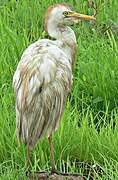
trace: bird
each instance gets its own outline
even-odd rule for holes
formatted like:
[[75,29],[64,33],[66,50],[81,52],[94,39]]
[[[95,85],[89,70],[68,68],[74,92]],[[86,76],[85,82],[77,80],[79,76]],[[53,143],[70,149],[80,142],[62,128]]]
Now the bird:
[[15,72],[13,76],[13,87],[15,95],[16,122],[16,132],[18,140],[26,145],[26,167],[28,167],[31,161],[30,160],[31,153],[40,139],[47,137],[49,142],[50,152],[50,157],[51,171],[55,172],[56,170],[54,154],[54,149],[53,134],[59,127],[61,120],[62,115],[63,115],[67,99],[71,91],[72,84],[73,78],[72,69],[74,65],[77,51],[77,43],[75,34],[70,25],[79,21],[80,20],[95,20],[95,17],[78,13],[72,10],[71,5],[60,3],[62,4],[55,4],[49,7],[45,13],[44,26],[45,30],[49,37],[48,39],[43,38],[38,40],[27,47],[24,51],[19,62]]

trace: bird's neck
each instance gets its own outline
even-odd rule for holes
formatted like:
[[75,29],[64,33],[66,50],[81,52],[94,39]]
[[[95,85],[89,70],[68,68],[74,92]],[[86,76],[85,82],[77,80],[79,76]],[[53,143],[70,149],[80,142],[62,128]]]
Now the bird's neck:
[[50,37],[55,38],[57,40],[61,41],[63,45],[62,46],[63,51],[67,54],[72,64],[74,64],[74,62],[76,54],[76,50],[77,46],[76,39],[74,32],[70,27],[66,26],[52,25],[53,24],[49,25],[48,26],[47,31]]

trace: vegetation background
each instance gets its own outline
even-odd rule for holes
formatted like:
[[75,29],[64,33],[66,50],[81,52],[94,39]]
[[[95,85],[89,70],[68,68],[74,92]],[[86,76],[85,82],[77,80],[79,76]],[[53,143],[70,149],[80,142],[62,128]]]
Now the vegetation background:
[[[97,7],[97,19],[96,23],[81,22],[77,25],[71,28],[75,29],[78,45],[78,54],[76,64],[74,71],[74,83],[72,91],[67,103],[60,129],[54,134],[55,148],[55,157],[58,170],[66,172],[77,172],[82,175],[87,179],[118,180],[118,45],[118,0],[94,0],[94,2]],[[19,149],[15,132],[15,101],[12,86],[12,81],[13,75],[24,49],[30,44],[40,38],[42,38],[44,14],[47,7],[55,3],[66,2],[72,5],[76,11],[89,14],[93,13],[93,9],[89,5],[87,0],[70,0],[66,1],[54,0],[4,0],[0,0],[0,180],[14,180],[20,178],[25,179],[24,173],[25,147],[23,144]],[[50,170],[49,159],[49,149],[47,140],[46,138],[39,142],[32,154],[32,171],[41,170]]]

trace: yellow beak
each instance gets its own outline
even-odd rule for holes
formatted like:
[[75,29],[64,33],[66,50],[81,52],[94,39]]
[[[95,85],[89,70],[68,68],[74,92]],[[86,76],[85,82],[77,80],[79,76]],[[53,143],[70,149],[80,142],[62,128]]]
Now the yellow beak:
[[86,15],[74,12],[74,13],[69,16],[74,17],[78,19],[89,20],[93,20],[97,19],[93,16]]

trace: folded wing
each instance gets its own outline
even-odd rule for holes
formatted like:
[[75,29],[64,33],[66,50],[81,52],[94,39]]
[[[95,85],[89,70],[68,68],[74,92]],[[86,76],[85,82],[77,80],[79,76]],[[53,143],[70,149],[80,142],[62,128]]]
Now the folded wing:
[[29,143],[31,149],[34,147],[38,139],[46,135],[50,135],[52,131],[53,131],[58,127],[64,108],[67,97],[71,87],[72,80],[72,76],[71,67],[67,58],[63,52],[56,46],[51,44],[50,42],[46,43],[42,43],[39,41],[28,47],[23,54],[20,62],[14,75],[13,81],[13,85],[16,96],[16,125],[17,135],[19,139],[25,143]]

